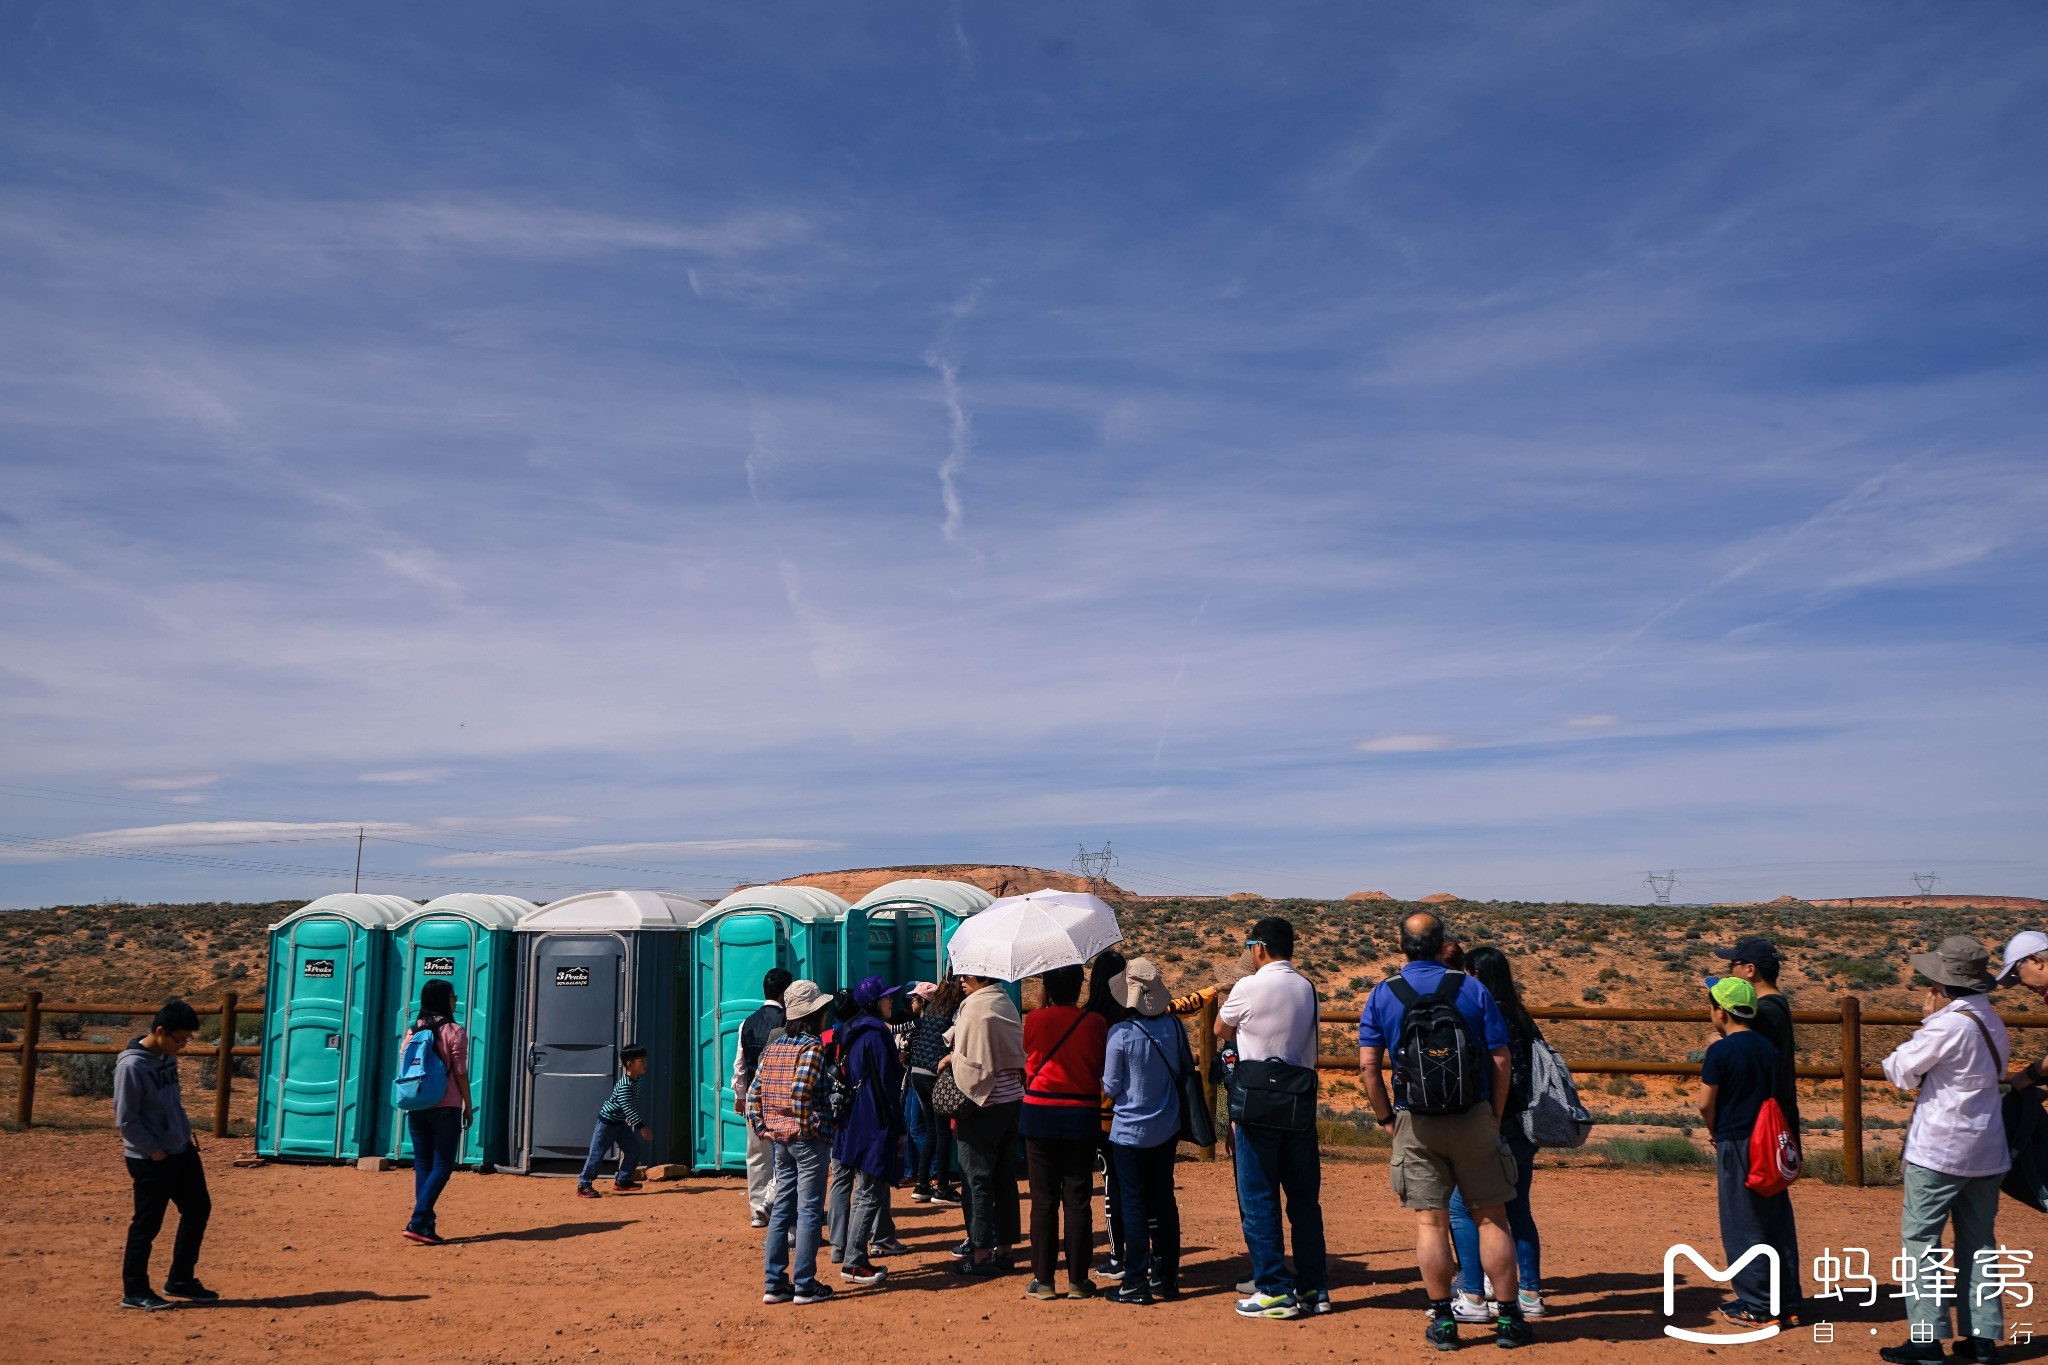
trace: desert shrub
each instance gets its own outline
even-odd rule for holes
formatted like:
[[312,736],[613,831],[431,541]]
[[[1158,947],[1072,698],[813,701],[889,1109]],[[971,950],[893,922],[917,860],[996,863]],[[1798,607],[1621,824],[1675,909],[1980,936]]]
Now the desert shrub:
[[[198,1089],[211,1092],[216,1087],[218,1075],[217,1058],[211,1055],[202,1055],[198,1060]],[[255,1058],[237,1057],[232,1060],[232,1077],[239,1079],[255,1079],[257,1072]]]
[[[1902,1158],[1899,1150],[1890,1148],[1875,1148],[1865,1151],[1863,1163],[1865,1184],[1873,1186],[1899,1186],[1903,1177]],[[1843,1154],[1838,1148],[1806,1153],[1803,1167],[1804,1176],[1831,1185],[1842,1185],[1845,1180]]]
[[1603,967],[1597,974],[1596,980],[1603,982],[1617,981],[1623,979],[1623,974],[1613,966]]
[[1369,1116],[1358,1112],[1339,1113],[1326,1109],[1316,1120],[1319,1145],[1338,1147],[1389,1147],[1392,1140],[1372,1122]]
[[56,1070],[65,1079],[67,1094],[100,1099],[111,1099],[114,1089],[114,1056],[103,1054],[67,1054],[56,1059]]
[[1648,1139],[1616,1138],[1600,1144],[1597,1150],[1608,1160],[1618,1164],[1675,1167],[1710,1164],[1713,1156],[1684,1137],[1657,1137]]
[[1698,1114],[1684,1111],[1658,1112],[1624,1110],[1613,1113],[1594,1111],[1592,1117],[1594,1124],[1646,1127],[1669,1127],[1678,1129],[1687,1136],[1691,1135],[1699,1123]]
[[1610,1095],[1627,1098],[1640,1098],[1646,1096],[1647,1092],[1646,1088],[1640,1081],[1630,1077],[1619,1075],[1610,1076],[1604,1087],[1605,1092]]
[[1898,970],[1895,963],[1837,955],[1822,960],[1818,967],[1823,973],[1844,978],[1855,986],[1870,988],[1888,987],[1897,984]]
[[1606,992],[1597,986],[1589,986],[1582,991],[1582,1000],[1588,1003],[1598,1004],[1606,1001]]
[[52,1015],[45,1023],[51,1035],[60,1040],[67,1041],[77,1041],[83,1037],[83,1023],[76,1015]]

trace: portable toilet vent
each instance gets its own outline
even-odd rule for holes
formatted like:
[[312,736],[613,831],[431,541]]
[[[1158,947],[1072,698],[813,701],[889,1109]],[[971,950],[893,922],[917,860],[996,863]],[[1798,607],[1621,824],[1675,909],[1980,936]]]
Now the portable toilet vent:
[[507,1168],[540,1172],[580,1169],[600,1110],[620,1073],[619,1051],[630,1044],[647,1047],[649,1066],[640,1086],[653,1136],[642,1159],[649,1165],[685,1161],[690,1112],[683,1086],[688,1032],[679,998],[684,926],[711,908],[703,903],[671,892],[618,890],[583,894],[552,903],[523,918],[516,928],[517,979]]
[[850,906],[840,897],[813,887],[773,885],[738,890],[684,926],[688,937],[687,968],[693,1134],[691,1163],[695,1169],[740,1171],[745,1167],[747,1124],[736,1110],[732,1079],[741,1023],[764,1003],[763,980],[768,971],[779,966],[830,991],[839,985],[842,921]]
[[[419,1014],[422,989],[432,980],[446,980],[454,991],[454,1021],[469,1033],[469,1068],[473,1121],[461,1138],[457,1162],[473,1167],[504,1162],[515,980],[514,926],[538,907],[518,897],[461,892],[438,898],[396,920],[388,933],[387,1001],[381,1022],[382,1076],[395,1077],[403,1037]],[[389,1157],[408,1160],[413,1154],[406,1113],[390,1103],[389,1086],[378,1087],[380,1149]]]
[[375,1044],[382,1031],[387,926],[420,907],[396,896],[343,893],[320,898],[271,926],[256,1152],[270,1158],[347,1161],[375,1151],[382,1049]]

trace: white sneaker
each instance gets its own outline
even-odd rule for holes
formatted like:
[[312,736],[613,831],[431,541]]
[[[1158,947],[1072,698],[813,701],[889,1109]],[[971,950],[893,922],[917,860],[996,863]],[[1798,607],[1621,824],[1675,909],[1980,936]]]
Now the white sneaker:
[[1543,1318],[1546,1314],[1541,1291],[1521,1290],[1518,1294],[1518,1303],[1524,1318]]
[[1475,1299],[1461,1292],[1454,1294],[1452,1301],[1452,1317],[1461,1323],[1492,1324],[1498,1316],[1493,1302]]
[[757,1213],[750,1214],[750,1227],[756,1229],[762,1229],[766,1227],[768,1220],[765,1214]]

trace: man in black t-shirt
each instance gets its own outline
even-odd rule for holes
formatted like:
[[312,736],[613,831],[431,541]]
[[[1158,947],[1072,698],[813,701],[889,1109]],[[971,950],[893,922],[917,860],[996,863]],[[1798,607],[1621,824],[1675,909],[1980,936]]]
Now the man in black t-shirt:
[[1776,1047],[1780,1059],[1774,1091],[1794,1139],[1803,1147],[1800,1126],[1796,1069],[1797,1049],[1789,999],[1777,986],[1782,960],[1773,942],[1763,937],[1744,937],[1731,948],[1715,949],[1717,956],[1731,963],[1730,975],[1749,982],[1757,996],[1756,1015],[1750,1027]]
[[[744,1115],[747,1098],[762,1051],[774,1035],[784,1028],[783,994],[794,979],[790,971],[779,967],[768,970],[763,981],[764,1003],[741,1022],[732,1081],[735,1098],[735,1112]],[[755,1134],[748,1126],[746,1162],[751,1227],[765,1228],[774,1193],[773,1144]]]

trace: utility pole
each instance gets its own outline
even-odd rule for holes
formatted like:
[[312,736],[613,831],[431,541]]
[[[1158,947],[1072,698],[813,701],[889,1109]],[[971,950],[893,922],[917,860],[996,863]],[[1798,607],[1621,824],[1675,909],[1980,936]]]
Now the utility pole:
[[1670,905],[1672,891],[1678,880],[1674,869],[1661,874],[1653,871],[1646,874],[1645,884],[1651,891],[1656,904],[1664,906]]
[[364,837],[364,828],[359,826],[353,890],[360,893],[360,878]]

